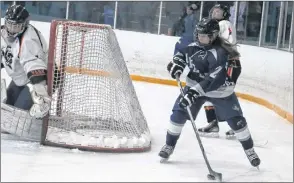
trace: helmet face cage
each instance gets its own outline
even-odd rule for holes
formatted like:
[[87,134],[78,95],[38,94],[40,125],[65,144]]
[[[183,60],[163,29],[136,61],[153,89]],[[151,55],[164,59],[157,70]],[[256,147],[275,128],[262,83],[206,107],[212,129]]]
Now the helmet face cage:
[[7,10],[4,19],[5,19],[5,23],[4,25],[6,30],[9,37],[15,37],[24,31],[29,22],[28,20],[29,14],[28,12],[23,6],[19,5],[11,5]]
[[7,32],[8,36],[12,37],[16,37],[18,35],[23,32],[28,23],[28,21],[26,21],[21,23],[17,23],[17,22],[11,20],[5,19],[5,28]]

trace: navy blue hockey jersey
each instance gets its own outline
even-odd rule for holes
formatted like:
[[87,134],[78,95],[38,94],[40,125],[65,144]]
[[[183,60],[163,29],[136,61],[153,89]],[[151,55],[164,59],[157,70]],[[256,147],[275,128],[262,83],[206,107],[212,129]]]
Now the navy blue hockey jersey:
[[189,68],[189,72],[187,76],[186,81],[187,86],[192,87],[198,91],[201,95],[213,98],[221,98],[226,97],[230,95],[234,92],[235,85],[232,81],[227,74],[227,69],[228,55],[227,51],[220,46],[210,45],[212,46],[206,47],[201,46],[196,42],[195,42],[182,49],[174,55],[174,59],[178,59],[180,61],[185,63]]

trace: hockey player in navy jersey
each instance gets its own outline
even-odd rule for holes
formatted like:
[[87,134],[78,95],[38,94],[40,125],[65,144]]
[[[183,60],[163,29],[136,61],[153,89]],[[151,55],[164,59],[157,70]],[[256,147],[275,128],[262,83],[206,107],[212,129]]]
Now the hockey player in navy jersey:
[[[220,29],[219,36],[226,41],[234,46],[234,49],[238,50],[237,49],[236,44],[237,44],[235,27],[233,25],[229,20],[230,15],[229,8],[228,6],[219,4],[215,4],[210,11],[210,17],[213,19],[217,20],[219,23]],[[207,119],[208,125],[202,128],[197,129],[201,135],[205,136],[218,137],[219,127],[218,123],[219,121],[216,116],[215,112],[215,108],[211,102],[205,102],[204,107]],[[241,73],[241,66],[240,61],[238,56],[229,56],[228,61],[227,71],[229,76],[235,84],[236,84],[239,77]],[[227,137],[230,138],[234,136],[234,132],[233,130],[229,130],[226,134]]]
[[167,68],[172,78],[176,78],[176,76],[180,76],[185,68],[189,67],[189,72],[186,78],[186,86],[184,89],[185,96],[183,98],[181,95],[177,98],[173,107],[166,136],[166,143],[159,153],[160,158],[168,159],[173,152],[181,133],[183,126],[189,118],[185,107],[189,106],[194,119],[196,119],[199,111],[204,103],[204,102],[208,101],[212,102],[215,107],[215,111],[218,119],[226,121],[231,128],[235,133],[237,138],[240,142],[252,166],[256,167],[260,165],[260,160],[253,147],[253,141],[246,120],[243,116],[242,110],[234,91],[235,84],[228,75],[226,67],[228,60],[228,55],[233,56],[237,56],[240,54],[229,44],[224,42],[219,36],[220,27],[217,21],[209,18],[203,18],[198,24],[195,30],[195,42],[182,49],[174,55],[173,60],[168,64]]
[[[1,27],[1,69],[5,68],[8,75],[10,76],[12,80],[7,89],[7,97],[5,101],[1,101],[10,105],[24,110],[28,110],[30,115],[37,118],[42,118],[48,113],[51,100],[47,92],[47,54],[48,50],[46,42],[41,33],[29,23],[29,13],[22,5],[12,5],[7,10],[4,19],[5,23]],[[1,87],[1,90],[6,89]]]

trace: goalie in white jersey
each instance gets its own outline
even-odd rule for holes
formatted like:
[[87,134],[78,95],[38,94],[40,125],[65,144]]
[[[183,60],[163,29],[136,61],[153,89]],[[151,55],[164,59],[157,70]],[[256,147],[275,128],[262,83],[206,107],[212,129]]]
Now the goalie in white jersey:
[[[29,24],[29,13],[22,5],[12,5],[7,10],[4,18],[5,20],[5,24],[1,26],[1,69],[5,68],[7,73],[11,78],[12,80],[7,89],[7,97],[3,102],[7,104],[24,110],[28,110],[31,116],[37,118],[42,118],[48,113],[51,100],[47,92],[47,56],[48,48],[45,40],[41,33],[36,28]],[[2,86],[0,90],[3,90]]]
[[[211,18],[217,20],[219,23],[220,29],[219,36],[228,42],[233,45],[236,45],[237,41],[236,40],[236,32],[235,28],[231,22],[229,21],[230,13],[229,7],[224,5],[219,4],[215,4],[210,11],[210,14]],[[204,107],[207,119],[208,124],[209,123],[206,127],[200,128],[198,129],[201,135],[208,136],[217,137],[219,131],[218,120],[216,116],[215,109],[212,103],[208,102],[206,102]],[[227,74],[231,77],[232,81],[236,84],[238,78],[241,73],[241,66],[240,61],[238,57],[229,57],[228,61],[227,70]],[[231,129],[230,131],[226,132],[226,136],[231,138],[234,134],[234,133]],[[237,46],[233,48],[237,49]]]

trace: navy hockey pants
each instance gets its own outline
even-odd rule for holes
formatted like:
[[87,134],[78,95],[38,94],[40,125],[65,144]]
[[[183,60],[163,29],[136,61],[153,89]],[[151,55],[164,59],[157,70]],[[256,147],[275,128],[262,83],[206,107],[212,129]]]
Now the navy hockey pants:
[[[244,149],[248,149],[253,147],[253,142],[247,124],[246,120],[243,116],[242,110],[236,95],[235,92],[229,96],[224,98],[217,98],[201,97],[197,98],[194,104],[190,108],[194,121],[197,117],[198,113],[205,101],[210,101],[215,107],[216,116],[219,120],[226,121],[231,128],[235,133],[237,138],[241,143]],[[177,98],[173,107],[171,116],[170,117],[170,121],[167,133],[166,144],[173,146],[175,146],[180,135],[183,127],[187,120],[190,120],[189,116],[186,109],[180,108],[179,103],[181,95]],[[184,88],[184,94],[188,90],[188,86]]]
[[[226,121],[234,117],[241,116],[243,116],[242,110],[236,95],[233,92],[233,94],[227,97],[223,98],[217,98],[199,97],[196,101],[190,108],[194,119],[197,117],[198,113],[205,101],[209,101],[214,104],[216,111],[217,118],[224,121]],[[181,124],[185,124],[186,120],[190,120],[187,111],[179,106],[179,101],[181,97],[181,94],[176,100],[172,110],[173,112],[170,118],[171,121]],[[188,87],[185,87],[184,91],[186,92],[188,89]]]
[[12,105],[13,106],[24,110],[28,110],[32,107],[33,103],[29,89],[27,86],[17,86],[12,80],[7,89],[7,97],[6,104]]

